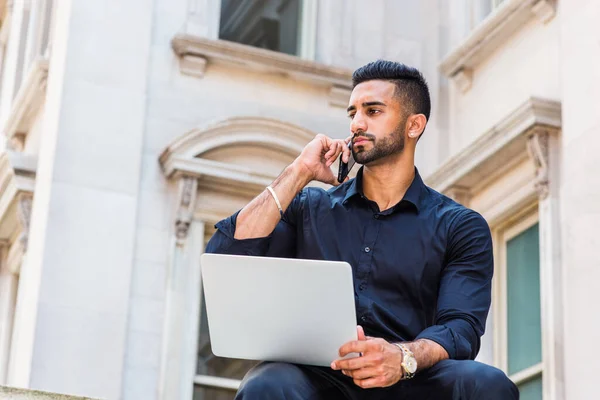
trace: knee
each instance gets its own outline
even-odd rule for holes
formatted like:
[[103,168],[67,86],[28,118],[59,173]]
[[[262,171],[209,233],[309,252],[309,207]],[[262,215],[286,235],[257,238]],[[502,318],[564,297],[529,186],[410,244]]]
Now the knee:
[[279,363],[264,363],[257,366],[250,370],[244,378],[237,393],[236,399],[244,400],[261,399],[275,399],[284,398],[286,388],[290,387],[295,375],[297,375],[296,371],[297,367],[291,364]]
[[466,390],[472,393],[488,393],[486,398],[511,399],[519,399],[517,386],[506,376],[506,374],[497,368],[481,363],[473,361],[463,361],[464,364],[460,371],[461,379]]

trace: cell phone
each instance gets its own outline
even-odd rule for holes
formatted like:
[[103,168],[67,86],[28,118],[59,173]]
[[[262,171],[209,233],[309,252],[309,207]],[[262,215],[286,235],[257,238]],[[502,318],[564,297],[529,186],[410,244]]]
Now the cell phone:
[[340,156],[339,166],[338,173],[338,178],[337,178],[339,183],[343,183],[346,178],[356,162],[352,154],[352,141],[350,141],[347,146],[350,150],[350,155],[348,163],[343,162],[343,152]]

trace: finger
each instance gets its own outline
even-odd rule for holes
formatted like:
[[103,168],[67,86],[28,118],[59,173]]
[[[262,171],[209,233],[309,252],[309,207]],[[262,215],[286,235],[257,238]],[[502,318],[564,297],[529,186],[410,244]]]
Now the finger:
[[325,148],[329,147],[328,148],[327,152],[324,155],[324,159],[327,160],[331,157],[332,153],[333,155],[337,149],[338,144],[334,141],[332,141],[325,145]]
[[351,151],[349,147],[348,149],[348,146],[343,146],[343,161],[347,164],[351,155]]
[[354,383],[358,386],[364,389],[374,388],[379,387],[383,387],[387,386],[386,381],[384,376],[375,376],[377,377],[373,377],[365,379],[354,379]]
[[363,356],[361,357],[357,357],[346,359],[341,359],[337,360],[332,363],[332,369],[341,370],[355,370],[363,368],[372,367],[376,367],[381,363],[378,363],[379,357],[367,356]]
[[339,155],[342,151],[342,147],[341,143],[337,142],[336,141],[336,146],[333,152],[328,152],[329,155],[325,157],[326,161],[326,165],[329,166],[333,164]]
[[372,368],[366,367],[368,368],[364,368],[353,370],[343,370],[341,371],[345,374],[343,375],[349,376],[355,379],[359,379],[361,380],[376,377],[378,376],[378,371],[374,368],[370,367]]
[[348,136],[348,137],[344,139],[344,141],[346,145],[352,140],[353,136],[354,135],[352,135]]
[[340,347],[339,352],[340,357],[344,357],[351,353],[360,353],[365,352],[369,348],[368,341],[352,341],[345,344]]
[[358,340],[360,341],[362,340],[366,340],[366,338],[363,327],[359,325],[357,326],[357,330]]

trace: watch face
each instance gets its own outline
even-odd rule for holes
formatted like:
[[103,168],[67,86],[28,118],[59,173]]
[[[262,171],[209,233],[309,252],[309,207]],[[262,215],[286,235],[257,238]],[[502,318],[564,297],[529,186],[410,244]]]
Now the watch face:
[[415,359],[413,358],[408,358],[405,363],[407,372],[411,374],[413,374],[416,372],[417,368],[417,364]]

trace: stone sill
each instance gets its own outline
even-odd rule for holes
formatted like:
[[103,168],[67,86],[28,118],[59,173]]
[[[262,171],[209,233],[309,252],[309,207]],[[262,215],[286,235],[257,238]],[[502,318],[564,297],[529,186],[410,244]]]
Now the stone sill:
[[204,77],[207,67],[213,64],[229,65],[254,71],[273,74],[307,82],[314,85],[323,86],[329,89],[329,101],[332,106],[346,107],[350,96],[352,71],[342,68],[329,66],[282,53],[222,40],[216,40],[183,34],[173,37],[171,44],[180,61],[180,70],[182,74],[193,76],[200,78]]
[[0,399],[3,400],[73,400],[95,400],[87,397],[79,397],[34,390],[14,388],[2,386],[0,386]]
[[555,0],[505,0],[503,4],[471,32],[469,36],[443,59],[439,67],[440,71],[446,76],[452,79],[463,93],[471,87],[473,70],[484,60],[501,46],[513,34],[532,19],[537,18],[543,23],[550,21],[554,16],[556,12]]

